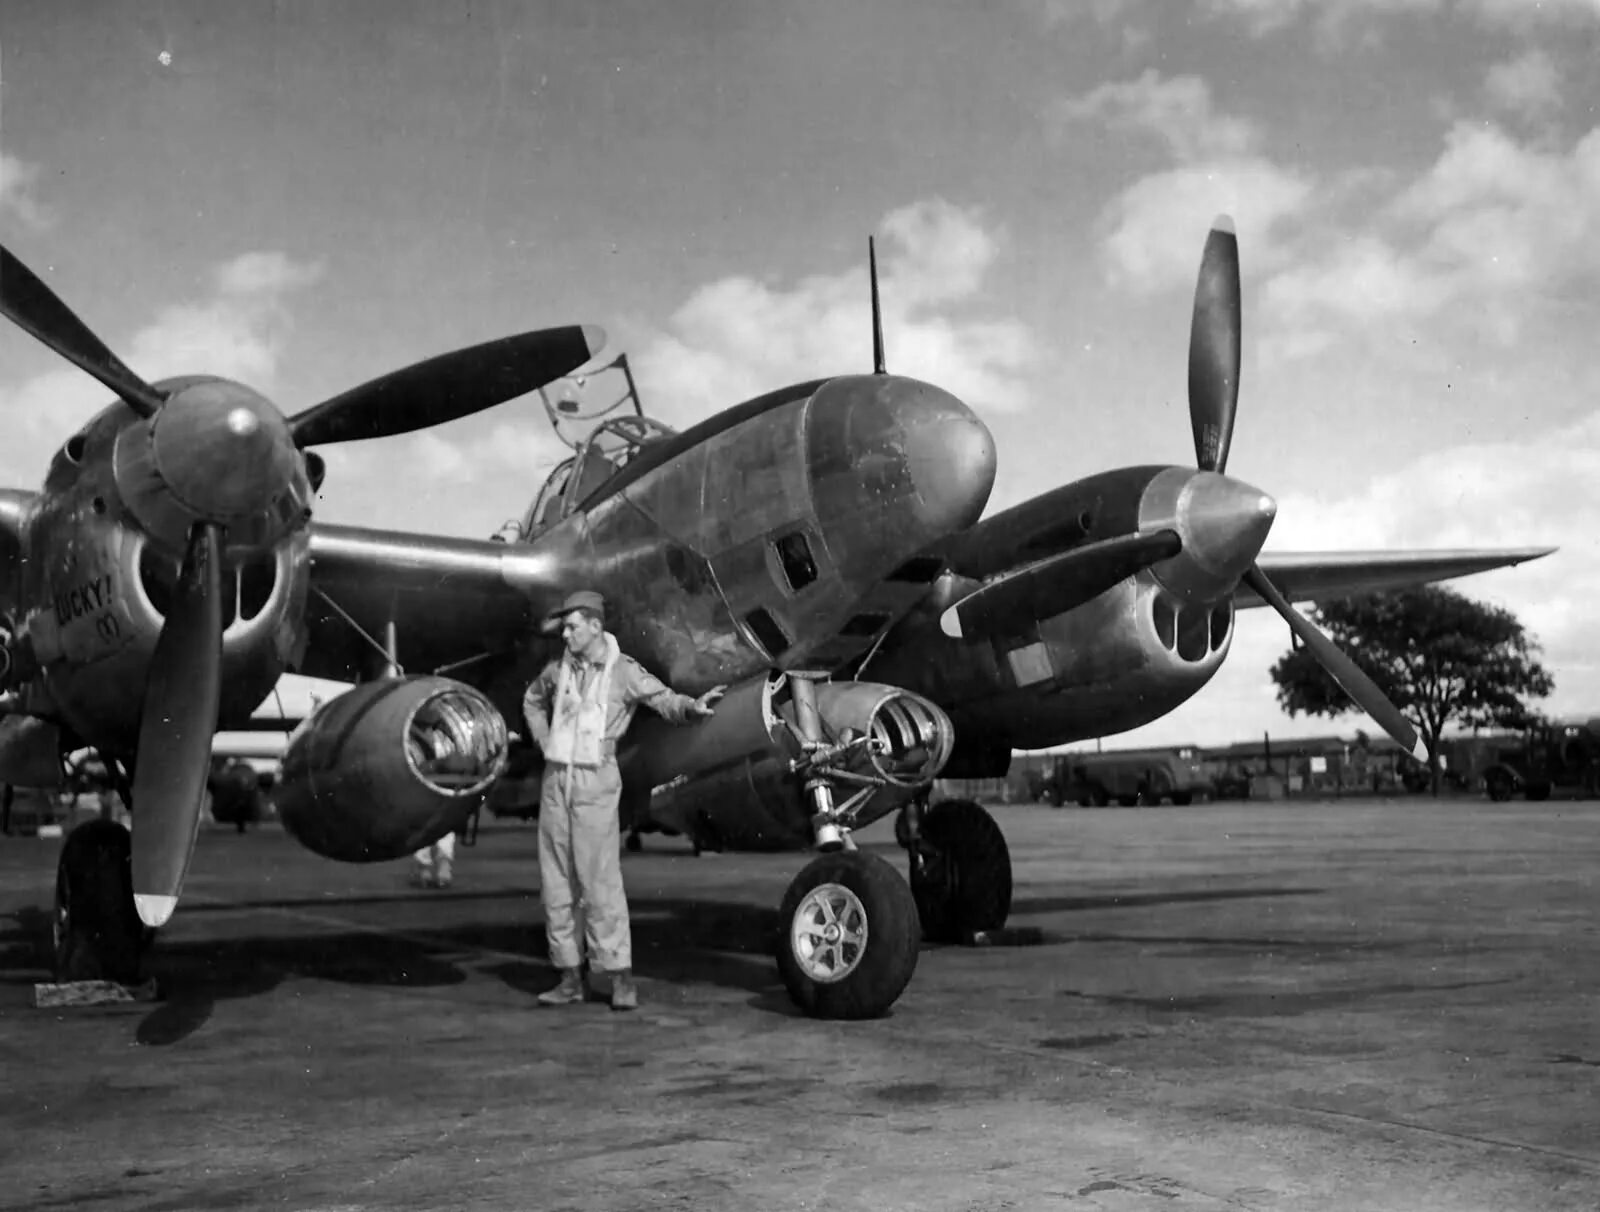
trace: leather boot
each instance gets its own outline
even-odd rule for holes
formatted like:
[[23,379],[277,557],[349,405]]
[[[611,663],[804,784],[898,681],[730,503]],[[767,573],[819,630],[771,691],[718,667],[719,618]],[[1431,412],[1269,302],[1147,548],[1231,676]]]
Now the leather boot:
[[635,1010],[639,1003],[637,988],[634,983],[630,969],[620,969],[610,974],[612,982],[611,1006],[613,1010],[620,1011]]
[[563,968],[561,972],[560,983],[552,989],[538,995],[537,1002],[543,1006],[560,1006],[581,1003],[586,999],[580,968]]

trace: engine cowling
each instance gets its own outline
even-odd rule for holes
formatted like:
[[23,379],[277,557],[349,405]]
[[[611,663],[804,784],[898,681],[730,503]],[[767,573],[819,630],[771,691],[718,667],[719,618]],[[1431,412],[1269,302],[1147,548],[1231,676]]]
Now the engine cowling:
[[486,697],[467,685],[438,676],[415,676],[364,683],[321,706],[290,739],[273,799],[286,830],[307,848],[325,857],[348,862],[385,861],[405,856],[460,828],[481,804],[505,768],[509,736],[503,718]]
[[[715,716],[687,728],[675,728],[654,717],[641,714],[620,757],[625,784],[636,794],[649,794],[649,815],[664,824],[688,834],[711,834],[721,843],[737,849],[779,849],[810,843],[810,815],[802,780],[790,768],[803,749],[794,730],[795,710],[784,676],[762,677],[734,687],[718,705]],[[893,810],[936,777],[951,754],[955,732],[945,712],[927,699],[894,686],[848,681],[816,685],[816,703],[826,741],[837,743],[865,735],[871,743],[851,749],[840,767],[855,778],[835,792],[840,803],[860,786],[876,786],[852,815],[859,827]]]

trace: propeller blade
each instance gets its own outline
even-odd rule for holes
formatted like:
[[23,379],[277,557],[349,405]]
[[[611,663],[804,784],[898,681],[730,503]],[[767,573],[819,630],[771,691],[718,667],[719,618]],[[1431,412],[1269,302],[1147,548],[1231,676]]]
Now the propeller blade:
[[1179,536],[1169,529],[1146,534],[1135,534],[1085,545],[1041,561],[987,583],[944,611],[940,621],[943,632],[953,638],[984,636],[1016,625],[1019,620],[1029,621],[1061,614],[1100,595],[1122,580],[1151,565],[1178,554],[1183,549]]
[[370,381],[301,412],[288,420],[293,440],[300,447],[399,435],[462,418],[530,392],[571,372],[592,359],[606,343],[605,331],[595,325],[557,327],[503,338],[437,356]]
[[160,408],[165,398],[120,361],[55,293],[6,248],[0,245],[0,312],[41,342],[109,388],[142,417],[149,418]]
[[1188,385],[1191,423],[1198,467],[1202,470],[1220,472],[1225,470],[1234,424],[1240,376],[1242,317],[1238,246],[1232,220],[1219,215],[1207,237],[1197,283],[1192,321]]
[[153,928],[164,924],[175,909],[196,837],[220,704],[222,651],[221,539],[218,527],[198,523],[192,530],[176,590],[151,661],[140,728],[132,792],[132,870],[134,897],[141,921]]
[[1254,564],[1243,578],[1288,624],[1327,672],[1371,718],[1410,755],[1422,763],[1428,760],[1427,750],[1412,725],[1356,663],[1318,628],[1297,611]]

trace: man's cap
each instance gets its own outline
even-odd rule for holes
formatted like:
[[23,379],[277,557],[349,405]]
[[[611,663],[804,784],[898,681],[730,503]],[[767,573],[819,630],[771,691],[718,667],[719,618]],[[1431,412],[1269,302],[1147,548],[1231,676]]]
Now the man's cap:
[[590,590],[581,590],[570,593],[561,605],[546,615],[543,629],[547,632],[553,632],[559,629],[561,622],[569,612],[580,609],[587,610],[603,618],[605,614],[605,600],[600,593]]

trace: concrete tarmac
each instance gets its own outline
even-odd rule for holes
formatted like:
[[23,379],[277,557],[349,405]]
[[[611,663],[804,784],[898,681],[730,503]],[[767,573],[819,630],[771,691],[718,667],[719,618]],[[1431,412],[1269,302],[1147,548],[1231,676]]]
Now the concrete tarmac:
[[[404,863],[348,868],[312,857],[275,829],[203,831],[183,903],[148,964],[167,994],[158,1004],[34,1010],[59,842],[0,839],[0,1208],[187,1209],[908,1209],[1341,1210],[1544,1212],[1600,1208],[1600,804],[1401,800],[1117,810],[996,807],[1016,861],[1013,923],[1033,945],[924,948],[914,981],[888,1018],[835,1024],[795,1016],[771,960],[777,902],[806,855],[694,857],[682,840],[653,837],[625,860],[643,1005],[631,1016],[597,1005],[538,1011],[532,997],[554,980],[543,959],[533,829],[492,823],[459,855],[455,887],[431,892],[408,888]],[[905,868],[886,820],[860,840]]]

